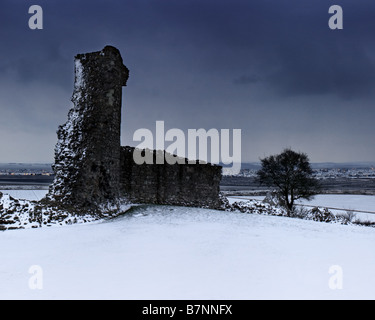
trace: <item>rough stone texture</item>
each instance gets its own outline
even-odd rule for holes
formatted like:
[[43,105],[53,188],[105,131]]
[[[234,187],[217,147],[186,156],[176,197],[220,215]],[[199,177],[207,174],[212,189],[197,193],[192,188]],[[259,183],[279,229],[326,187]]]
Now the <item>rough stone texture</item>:
[[[218,192],[221,178],[221,167],[209,164],[157,164],[156,159],[157,152],[151,151],[155,159],[154,164],[137,165],[133,159],[134,147],[120,147],[122,87],[126,85],[130,71],[125,67],[119,51],[115,47],[107,46],[101,51],[84,54],[78,54],[75,58],[75,81],[72,99],[74,106],[69,112],[67,122],[58,129],[58,141],[55,148],[54,181],[45,200],[46,205],[59,207],[70,212],[95,212],[96,208],[110,207],[119,204],[125,200],[140,203],[149,203],[194,206],[198,207],[221,208],[222,202]],[[160,155],[164,157],[164,152],[160,151]]]
[[54,181],[50,188],[47,198],[57,201],[66,206],[83,207],[91,207],[119,198],[120,144],[122,86],[125,86],[129,75],[129,70],[123,65],[123,61],[119,51],[115,47],[107,46],[101,51],[83,54],[78,54],[75,58],[75,81],[72,99],[74,106],[69,112],[67,122],[58,129],[58,141],[55,148],[55,163],[53,167],[55,175]]
[[74,106],[69,112],[67,122],[57,130],[58,140],[55,149],[54,180],[46,197],[39,201],[18,200],[0,193],[0,230],[59,225],[90,221],[119,215],[129,209],[128,201],[139,203],[166,204],[225,209],[225,202],[219,191],[221,176],[221,166],[206,164],[157,164],[156,157],[174,156],[163,151],[150,151],[154,159],[153,164],[136,164],[133,158],[134,147],[120,147],[122,86],[125,86],[130,72],[124,65],[119,51],[115,47],[107,46],[101,51],[75,56],[75,81],[72,99]]
[[153,164],[143,164],[139,165],[134,162],[133,157],[134,147],[121,147],[121,183],[123,195],[133,202],[138,203],[147,203],[177,205],[222,209],[223,202],[219,195],[220,191],[221,171],[223,167],[216,165],[208,164],[156,164],[156,157],[165,157],[165,152],[159,151],[144,150],[144,152],[151,152],[153,157]]

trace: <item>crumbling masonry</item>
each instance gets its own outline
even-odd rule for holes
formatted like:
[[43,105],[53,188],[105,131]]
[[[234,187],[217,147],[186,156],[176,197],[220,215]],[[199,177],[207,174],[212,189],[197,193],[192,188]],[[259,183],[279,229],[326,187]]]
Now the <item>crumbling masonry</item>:
[[119,51],[111,46],[106,46],[102,51],[80,54],[75,57],[75,81],[72,101],[74,106],[69,112],[68,121],[58,129],[58,141],[55,148],[54,181],[50,188],[47,198],[70,207],[79,208],[86,208],[95,207],[108,203],[115,203],[120,199],[125,199],[134,203],[149,203],[179,205],[214,208],[220,208],[219,186],[221,178],[221,166],[206,164],[149,164],[137,165],[133,159],[133,147],[121,147],[120,142],[122,91],[122,86],[126,86],[129,75],[129,69],[123,65],[123,61]]

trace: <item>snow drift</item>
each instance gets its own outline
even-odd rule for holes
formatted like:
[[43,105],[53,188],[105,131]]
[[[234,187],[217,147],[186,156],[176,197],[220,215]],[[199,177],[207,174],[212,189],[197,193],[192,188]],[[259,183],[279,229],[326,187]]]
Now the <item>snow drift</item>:
[[[338,224],[329,224],[283,217],[168,206],[139,206],[122,216],[108,221],[73,225],[60,228],[43,228],[0,232],[0,249],[2,253],[2,262],[0,266],[0,299],[375,299],[375,278],[373,274],[375,263],[375,252],[372,248],[375,241],[374,229],[357,226],[346,226]],[[43,287],[39,289],[30,289],[29,282],[33,274],[29,273],[30,266],[39,266],[43,273]],[[330,273],[331,266],[339,266],[342,270],[342,289],[336,289],[330,285],[335,274]]]

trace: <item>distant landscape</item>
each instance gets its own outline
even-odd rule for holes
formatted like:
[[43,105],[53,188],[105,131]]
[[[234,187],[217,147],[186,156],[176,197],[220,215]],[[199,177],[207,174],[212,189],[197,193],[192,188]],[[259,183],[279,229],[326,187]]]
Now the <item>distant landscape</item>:
[[[375,195],[375,164],[367,162],[361,162],[359,163],[312,163],[313,175],[320,181],[322,188],[321,194],[352,194]],[[265,195],[269,188],[260,185],[256,180],[256,173],[260,168],[260,164],[256,163],[246,163],[242,165],[241,173],[234,175],[224,175],[221,184],[221,188],[224,193],[228,195]]]
[[28,188],[39,189],[47,189],[49,185],[53,180],[53,172],[51,164],[19,163],[0,163],[0,185],[2,189],[18,189],[23,188],[30,189]]
[[[322,187],[322,193],[329,194],[352,194],[375,195],[375,163],[362,162],[360,163],[312,163],[312,167],[314,171],[314,176],[320,180]],[[0,163],[0,185],[2,189],[20,189],[24,188],[47,189],[52,182],[54,177],[51,163]],[[235,175],[227,175],[223,176],[221,184],[221,190],[227,195],[265,195],[270,188],[259,185],[256,179],[256,172],[260,167],[260,163],[243,163],[240,173]]]

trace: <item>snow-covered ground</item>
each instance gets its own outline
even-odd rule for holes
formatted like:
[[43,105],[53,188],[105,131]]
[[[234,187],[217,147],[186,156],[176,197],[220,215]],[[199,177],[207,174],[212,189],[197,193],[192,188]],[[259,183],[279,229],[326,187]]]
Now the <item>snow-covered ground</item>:
[[[343,209],[339,210],[330,209],[331,212],[335,214],[344,214],[348,210],[355,210],[364,211],[375,212],[375,196],[369,195],[349,195],[345,194],[343,195],[324,194],[315,196],[311,201],[304,200],[300,200],[296,202],[304,205],[313,206],[334,208]],[[369,213],[357,212],[354,219],[358,219],[361,221],[375,221],[375,214]],[[234,197],[228,197],[230,203],[237,201],[244,201],[247,199],[252,199],[262,201],[264,198],[264,196],[238,196]]]
[[315,196],[311,201],[302,200],[304,201],[299,201],[299,203],[316,206],[322,206],[333,207],[343,209],[352,210],[371,211],[375,212],[375,196],[371,195],[350,195],[346,194],[340,195],[323,194]]
[[0,232],[0,249],[2,260],[0,267],[0,299],[375,299],[375,249],[375,228],[324,223],[281,217],[169,206],[140,206],[125,215],[107,222],[82,224],[61,227],[15,230]]
[[[307,205],[325,207],[332,207],[341,209],[366,211],[375,212],[375,196],[367,195],[329,195],[325,194],[315,196],[313,200],[309,201],[303,200],[298,201],[298,203]],[[18,199],[35,200],[41,200],[49,190],[19,190],[0,190],[1,193],[9,194],[13,197]],[[230,203],[237,201],[243,201],[247,199],[252,199],[262,201],[264,196],[237,196],[233,197],[229,197],[228,199]],[[357,214],[362,217],[362,218],[375,221],[375,214]]]
[[1,193],[8,194],[14,198],[18,199],[33,200],[40,200],[47,194],[48,190],[32,190],[34,189],[29,190],[15,189],[13,190],[0,190]]
[[[330,208],[330,211],[336,214],[343,214],[347,209],[348,211],[353,210],[375,212],[375,196],[369,195],[348,195],[317,195],[310,201],[303,200],[298,202],[310,206],[317,206],[344,209],[341,211]],[[361,221],[375,221],[375,213],[355,212],[355,219],[359,219]]]

